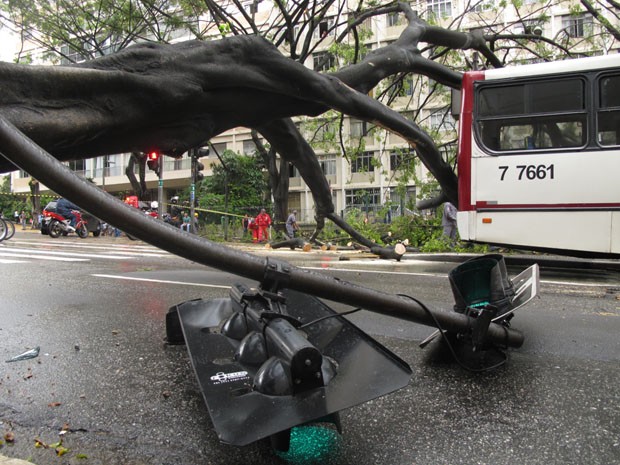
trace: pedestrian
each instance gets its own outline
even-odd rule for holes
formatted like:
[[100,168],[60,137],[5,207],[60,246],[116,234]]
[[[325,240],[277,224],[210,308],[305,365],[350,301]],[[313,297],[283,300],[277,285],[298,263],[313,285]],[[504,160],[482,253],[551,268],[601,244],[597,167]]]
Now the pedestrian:
[[250,217],[249,219],[248,228],[251,232],[252,234],[252,239],[253,243],[257,243],[258,241],[258,236],[259,232],[257,224],[255,218]]
[[191,231],[191,220],[187,211],[183,212],[182,223],[180,226],[180,229],[189,232]]
[[455,206],[449,202],[444,203],[444,208],[442,218],[443,235],[448,238],[452,246],[455,244],[457,235],[457,210]]
[[27,216],[24,210],[23,209],[21,213],[19,216],[19,221],[22,227],[22,230],[25,230],[26,228]]
[[258,242],[264,242],[269,240],[269,234],[268,229],[271,225],[272,221],[270,216],[263,207],[256,219],[256,224],[258,228]]
[[244,238],[247,237],[250,222],[250,218],[248,214],[246,213],[242,219],[243,235]]
[[292,240],[295,236],[296,231],[299,229],[296,220],[297,210],[293,210],[288,217],[285,225],[288,237]]
[[181,209],[178,204],[179,200],[179,196],[174,196],[171,198],[170,219],[170,223],[175,226],[180,227],[182,223],[182,214]]

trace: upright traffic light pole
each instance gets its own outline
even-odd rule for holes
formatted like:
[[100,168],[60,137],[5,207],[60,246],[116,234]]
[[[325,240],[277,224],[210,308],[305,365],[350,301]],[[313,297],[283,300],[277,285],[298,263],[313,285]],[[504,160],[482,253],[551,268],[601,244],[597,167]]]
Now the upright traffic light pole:
[[149,168],[154,171],[158,177],[158,219],[162,220],[163,193],[163,161],[161,158],[161,153],[157,150],[150,150],[147,154],[147,164]]
[[202,171],[204,169],[204,165],[199,160],[200,157],[208,156],[209,152],[209,148],[204,148],[198,149],[194,148],[187,151],[191,159],[191,175],[190,198],[190,227],[191,232],[196,233],[195,222],[195,212],[196,196],[195,194],[196,184],[204,178]]
[[197,153],[197,149],[191,148],[188,153],[191,159],[191,173],[190,196],[190,232],[195,233],[194,221],[195,215],[195,197],[196,171]]
[[163,177],[164,165],[163,160],[160,155],[159,162],[159,169],[157,173],[158,175],[158,214],[157,216],[159,220],[162,220],[162,212],[164,203],[163,200]]

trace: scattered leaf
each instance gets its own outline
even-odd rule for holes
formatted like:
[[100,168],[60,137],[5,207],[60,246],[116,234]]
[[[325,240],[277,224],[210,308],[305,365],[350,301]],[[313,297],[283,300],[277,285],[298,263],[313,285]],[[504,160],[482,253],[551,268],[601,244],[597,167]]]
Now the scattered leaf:
[[47,444],[46,444],[40,440],[39,439],[35,439],[35,448],[48,448]]
[[6,432],[4,436],[4,440],[8,443],[13,443],[15,440],[15,436],[13,432]]
[[89,457],[85,454],[79,453],[77,455],[76,453],[76,458],[79,459],[86,459]]
[[70,450],[63,446],[59,446],[55,448],[55,449],[57,456],[62,456],[68,452]]
[[52,402],[48,404],[48,407],[58,407],[62,405],[62,403],[60,402]]

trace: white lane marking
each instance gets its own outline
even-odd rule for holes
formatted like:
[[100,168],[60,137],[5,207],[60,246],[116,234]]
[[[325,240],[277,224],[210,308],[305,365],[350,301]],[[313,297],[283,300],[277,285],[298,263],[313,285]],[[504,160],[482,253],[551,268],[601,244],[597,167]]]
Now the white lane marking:
[[23,260],[18,260],[4,259],[0,259],[0,264],[5,264],[24,263],[30,263],[29,261]]
[[124,255],[100,254],[94,254],[75,252],[46,251],[38,249],[18,248],[11,248],[9,249],[4,249],[8,252],[9,250],[14,254],[10,256],[18,256],[22,253],[27,254],[25,253],[32,254],[35,256],[64,256],[69,257],[74,256],[94,258],[101,258],[118,260],[125,259],[131,259],[135,257]]
[[230,289],[231,286],[209,284],[197,283],[179,282],[181,281],[164,280],[145,278],[132,277],[126,276],[115,275],[101,274],[92,274],[92,276],[97,277],[103,278],[125,280],[147,282],[167,284],[183,285],[190,286],[206,287],[213,288]]
[[[125,253],[134,255],[162,257],[167,256],[171,256],[171,254],[163,250],[154,247],[133,245],[129,244],[111,244],[108,246],[103,245],[73,244],[62,242],[53,242],[48,242],[18,241],[11,241],[11,244],[30,245],[50,247],[54,247],[88,249],[110,251],[115,251],[115,253]],[[137,250],[141,252],[136,252]]]
[[41,255],[30,254],[18,253],[12,253],[0,251],[0,256],[5,257],[29,258],[41,260],[61,261],[70,262],[86,261],[90,261],[90,259],[82,258],[64,257]]

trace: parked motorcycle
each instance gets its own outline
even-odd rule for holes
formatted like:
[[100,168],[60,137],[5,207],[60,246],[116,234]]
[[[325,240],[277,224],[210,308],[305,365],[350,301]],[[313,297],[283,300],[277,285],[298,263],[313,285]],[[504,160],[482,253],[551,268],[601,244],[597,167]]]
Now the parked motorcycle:
[[76,226],[74,227],[70,226],[70,219],[66,219],[61,215],[57,213],[49,211],[44,211],[44,215],[50,219],[47,227],[49,236],[53,238],[57,238],[61,235],[66,235],[74,231],[81,238],[86,238],[88,235],[87,221],[82,218],[81,212],[74,210],[73,213],[76,218]]

